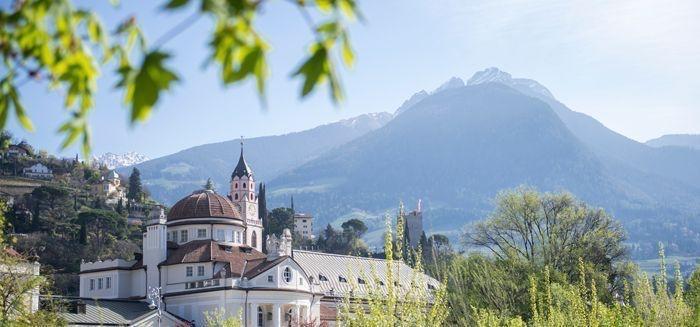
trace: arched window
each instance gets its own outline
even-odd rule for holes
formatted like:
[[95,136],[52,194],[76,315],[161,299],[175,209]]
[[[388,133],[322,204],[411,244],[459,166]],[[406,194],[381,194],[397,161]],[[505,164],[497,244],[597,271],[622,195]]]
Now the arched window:
[[236,194],[238,193],[234,194],[234,199],[237,200],[238,200],[238,194]]
[[250,195],[250,200],[254,200],[254,195],[252,192]]
[[246,184],[245,181],[242,185],[242,188],[245,189],[246,188]]
[[257,236],[256,231],[253,231],[251,237],[251,247],[257,247]]
[[259,327],[263,327],[264,321],[264,315],[263,311],[261,307],[258,307],[257,312],[257,326]]
[[289,267],[286,267],[284,270],[283,275],[285,282],[290,283],[292,279],[292,272]]
[[238,187],[238,183],[234,183],[234,189],[237,189]]

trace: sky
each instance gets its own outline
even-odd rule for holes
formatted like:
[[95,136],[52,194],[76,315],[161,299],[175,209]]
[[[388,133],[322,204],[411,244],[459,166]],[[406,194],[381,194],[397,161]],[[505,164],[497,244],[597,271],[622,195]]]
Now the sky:
[[[268,1],[259,16],[258,29],[272,46],[266,108],[262,108],[252,82],[230,87],[222,87],[215,66],[204,66],[211,23],[205,17],[162,47],[174,56],[169,65],[177,70],[181,81],[162,98],[148,122],[132,126],[128,122],[128,112],[122,101],[123,94],[113,88],[115,81],[112,67],[103,67],[95,109],[90,117],[93,139],[93,153],[136,151],[152,158],[176,152],[193,146],[237,138],[281,134],[308,129],[323,124],[367,113],[385,111],[392,112],[415,92],[434,89],[454,75],[466,81],[474,72],[495,66],[517,77],[536,79],[569,108],[590,115],[617,132],[639,141],[673,133],[700,133],[700,34],[700,2],[693,0],[667,2],[644,0],[503,1],[413,0],[359,0],[359,6],[366,20],[350,25],[350,35],[358,57],[355,67],[340,70],[347,100],[337,106],[331,102],[324,86],[305,99],[299,97],[301,81],[289,77],[305,56],[313,38],[299,13],[286,1]],[[60,149],[61,137],[55,130],[67,118],[60,90],[49,90],[45,84],[31,82],[21,87],[21,96],[36,128],[34,133],[23,131],[13,119],[7,129],[38,147],[63,156],[74,156],[79,148]],[[151,42],[186,18],[195,8],[187,8],[177,13],[165,13],[157,7],[165,1],[123,0],[118,7],[112,7],[108,1],[86,1],[77,1],[77,6],[94,10],[112,27],[131,15],[135,16]]]

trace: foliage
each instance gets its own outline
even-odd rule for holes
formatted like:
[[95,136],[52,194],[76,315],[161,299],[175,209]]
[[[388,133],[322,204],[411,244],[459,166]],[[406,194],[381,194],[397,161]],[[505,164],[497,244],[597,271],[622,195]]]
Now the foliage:
[[319,250],[328,253],[332,253],[350,255],[366,256],[370,253],[367,246],[361,238],[367,228],[362,221],[356,219],[352,219],[341,224],[342,231],[336,230],[329,223],[326,227],[318,236],[315,241],[315,247]]
[[[386,284],[382,285],[376,273],[370,280],[375,285],[365,288],[368,292],[368,299],[354,299],[350,293],[344,296],[339,318],[345,326],[442,326],[448,314],[448,307],[445,299],[446,289],[444,285],[439,285],[434,291],[427,288],[427,282],[422,271],[422,265],[419,258],[416,264],[410,285],[395,284],[395,280],[398,278],[401,258],[394,260],[394,242],[390,218],[387,215],[384,244],[386,256]],[[397,241],[403,238],[403,234],[397,230]]]
[[[81,139],[83,155],[87,158],[90,150],[90,134],[88,115],[94,109],[98,78],[102,68],[113,68],[120,79],[115,88],[124,92],[124,101],[129,110],[131,124],[147,120],[164,92],[170,90],[179,79],[178,74],[167,65],[172,55],[163,50],[164,45],[202,17],[211,19],[215,26],[210,35],[208,63],[217,65],[224,85],[240,83],[250,78],[255,80],[257,91],[263,102],[268,71],[267,57],[270,47],[256,28],[257,17],[269,1],[229,0],[167,0],[161,8],[165,12],[194,8],[191,15],[165,33],[152,44],[148,44],[134,17],[126,17],[118,26],[106,27],[95,12],[74,7],[71,0],[25,0],[15,2],[10,8],[0,7],[0,56],[4,73],[0,76],[0,129],[4,129],[11,111],[26,130],[33,130],[33,125],[23,106],[19,88],[28,81],[45,82],[53,89],[61,89],[65,92],[64,106],[68,111],[68,118],[58,131],[65,136],[62,146],[66,147]],[[303,81],[301,92],[302,98],[310,93],[318,86],[328,82],[332,99],[336,102],[343,97],[333,53],[337,52],[348,67],[355,61],[345,24],[359,14],[354,0],[312,0],[308,1],[290,1],[294,10],[298,10],[314,36],[309,55],[292,74]],[[313,17],[322,17],[323,21],[315,22]]]
[[242,312],[239,311],[238,316],[226,315],[226,312],[224,308],[219,307],[213,310],[204,312],[204,326],[211,327],[238,327],[242,326]]
[[129,177],[129,182],[127,194],[127,198],[136,202],[141,202],[144,194],[141,181],[140,172],[138,168],[134,167]]
[[[31,312],[31,295],[36,294],[44,287],[48,286],[48,281],[42,276],[33,274],[35,264],[22,257],[4,243],[4,228],[0,228],[0,326],[59,326],[65,324],[54,312],[46,310]],[[4,200],[0,199],[0,226],[4,227],[5,217],[8,207]]]
[[594,209],[567,193],[541,194],[531,189],[522,187],[517,189],[500,192],[496,200],[496,207],[489,219],[475,224],[464,234],[464,244],[485,248],[496,257],[502,260],[523,260],[540,269],[547,266],[566,274],[571,281],[578,277],[578,258],[582,258],[592,271],[599,273],[598,279],[618,281],[610,286],[609,292],[620,291],[620,281],[626,272],[619,270],[615,264],[625,258],[626,250],[623,243],[625,235],[621,225],[601,209]]
[[290,231],[294,230],[293,213],[291,208],[280,207],[272,210],[268,215],[267,227],[265,231],[265,235],[281,235],[284,229],[290,229]]
[[214,190],[214,185],[211,179],[212,178],[208,178],[204,186],[203,184],[204,189],[207,190]]

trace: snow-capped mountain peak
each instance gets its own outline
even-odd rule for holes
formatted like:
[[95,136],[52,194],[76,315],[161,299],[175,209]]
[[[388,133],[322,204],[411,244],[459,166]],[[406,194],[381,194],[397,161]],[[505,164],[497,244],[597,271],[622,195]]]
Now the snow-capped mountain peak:
[[106,168],[113,169],[133,165],[149,160],[147,156],[131,151],[133,152],[129,152],[121,154],[117,154],[109,152],[103,154],[99,156],[93,156],[93,160],[95,164],[108,166]]
[[446,90],[453,89],[465,86],[465,85],[464,81],[460,78],[456,77],[452,77],[432,92],[432,94],[438,93]]
[[467,81],[467,85],[475,85],[487,83],[500,83],[522,91],[523,89],[527,89],[532,92],[533,92],[538,96],[547,97],[545,98],[555,99],[552,93],[545,87],[536,81],[535,80],[520,78],[512,78],[511,74],[503,71],[495,67],[491,67],[484,70],[477,72]]

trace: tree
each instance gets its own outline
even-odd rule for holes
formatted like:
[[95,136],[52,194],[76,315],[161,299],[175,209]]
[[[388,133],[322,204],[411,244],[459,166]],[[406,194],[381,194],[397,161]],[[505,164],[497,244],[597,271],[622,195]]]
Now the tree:
[[615,280],[621,278],[615,264],[627,256],[624,244],[625,234],[620,224],[601,209],[592,208],[567,193],[541,194],[530,188],[521,187],[517,189],[501,192],[496,198],[496,208],[487,220],[474,224],[464,235],[464,244],[487,249],[500,260],[521,259],[541,268],[547,266],[567,274],[574,281],[578,275],[578,259],[582,258],[584,262],[610,280]]
[[143,191],[141,181],[140,172],[138,168],[134,167],[131,174],[129,178],[129,182],[127,194],[127,198],[133,201],[137,202],[141,202],[143,194]]
[[117,205],[115,209],[116,212],[120,214],[123,214],[125,209],[124,208],[123,199],[121,198],[119,198]]
[[127,226],[126,219],[112,211],[91,209],[82,212],[78,214],[78,222],[81,227],[81,233],[83,233],[80,238],[85,245],[89,245],[91,257],[98,258],[110,253],[114,245],[119,240],[125,239],[127,235]]
[[214,185],[211,179],[212,178],[207,178],[207,180],[204,186],[203,186],[205,190],[214,190]]
[[[55,89],[66,90],[64,105],[68,118],[58,131],[66,137],[61,145],[65,148],[81,139],[84,157],[88,158],[90,139],[87,117],[94,107],[94,101],[100,69],[115,62],[115,73],[119,78],[116,88],[124,92],[124,101],[130,112],[131,124],[145,121],[165,91],[170,90],[179,79],[178,74],[167,64],[172,55],[163,50],[163,46],[199,19],[206,18],[212,21],[214,28],[209,37],[210,53],[206,61],[217,66],[223,83],[228,86],[253,78],[263,105],[268,74],[267,55],[270,47],[257,29],[256,18],[271,1],[163,0],[162,12],[193,10],[192,14],[156,39],[154,43],[148,44],[134,16],[127,17],[117,26],[104,26],[96,12],[75,8],[70,0],[26,0],[16,2],[8,11],[0,10],[0,55],[3,73],[0,77],[0,100],[0,129],[4,129],[9,112],[13,112],[24,129],[33,130],[33,125],[23,106],[18,88],[28,81],[51,84]],[[314,37],[308,56],[292,74],[303,81],[301,92],[302,97],[310,94],[317,86],[328,83],[333,101],[343,98],[335,58],[337,52],[346,66],[353,65],[354,57],[345,24],[359,14],[354,0],[311,0],[307,1],[292,1],[293,10],[298,10]],[[320,17],[322,22],[313,21]]]
[[368,229],[364,222],[358,219],[353,218],[341,224],[341,228],[342,228],[344,233],[353,237],[354,238],[361,238],[365,234]]
[[272,210],[268,216],[268,226],[266,231],[265,229],[265,235],[270,235],[274,234],[279,236],[285,228],[290,229],[290,231],[293,231],[294,224],[293,219],[293,213],[291,208],[280,207]]

